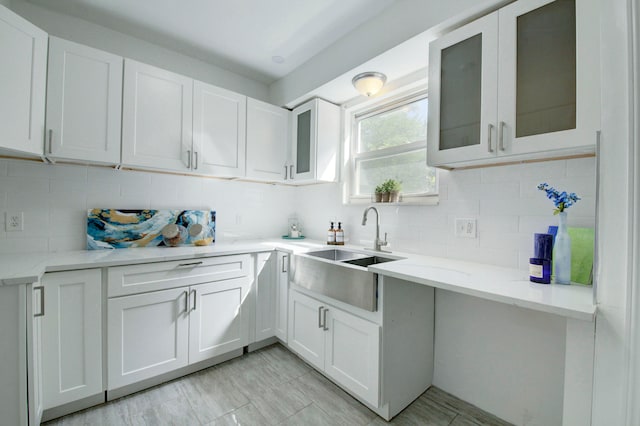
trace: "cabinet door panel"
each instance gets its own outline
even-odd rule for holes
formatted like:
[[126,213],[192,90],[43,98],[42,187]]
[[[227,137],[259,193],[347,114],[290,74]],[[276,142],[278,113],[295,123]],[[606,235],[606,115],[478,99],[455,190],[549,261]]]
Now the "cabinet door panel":
[[127,165],[183,171],[191,169],[192,131],[192,108],[193,80],[171,72],[127,59],[125,63],[123,100],[122,147],[122,162]]
[[293,180],[313,180],[317,174],[315,173],[317,146],[316,124],[317,116],[317,105],[318,101],[314,100],[293,110],[292,117],[293,129],[292,133],[293,141],[292,146]]
[[257,253],[257,262],[255,290],[256,298],[256,341],[260,341],[275,336],[276,306],[277,279],[276,270],[277,256],[274,252]]
[[289,347],[309,362],[320,369],[324,369],[324,361],[325,333],[321,326],[323,304],[313,299],[292,290],[289,297],[289,316],[288,339]]
[[440,38],[430,44],[428,139],[428,151],[427,160],[430,165],[436,165],[469,160],[494,157],[496,149],[495,143],[497,135],[495,124],[497,113],[497,76],[498,16],[497,12],[479,19]]
[[108,389],[114,389],[168,372],[187,365],[188,361],[188,291],[183,288],[109,299],[108,304]]
[[375,324],[334,308],[330,307],[327,318],[327,325],[325,357],[325,372],[337,382],[353,392],[365,401],[377,407],[379,402],[379,380],[380,372],[379,368],[380,348],[380,327]]
[[290,255],[287,253],[277,252],[277,257],[278,263],[277,270],[276,307],[276,318],[275,335],[281,340],[286,343],[287,341],[287,328],[288,306],[288,299],[289,261]]
[[49,60],[47,102],[47,127],[51,134],[47,139],[46,155],[53,157],[116,164],[120,163],[120,149],[123,58],[112,54],[57,38],[51,37],[49,47]]
[[0,68],[0,148],[7,148],[11,150],[39,155],[43,154],[47,60],[47,34],[5,7],[0,6],[0,56],[3,60],[3,64]]
[[42,281],[45,291],[45,303],[46,315],[42,317],[43,349],[43,372],[44,408],[48,409],[103,392],[102,379],[102,304],[101,273],[99,269],[88,270],[45,274]]
[[28,372],[27,376],[28,380],[28,413],[30,426],[38,426],[41,422],[43,410],[42,364],[42,316],[45,312],[42,311],[42,288],[38,282],[27,287],[27,313],[28,317],[27,324],[27,339],[28,359],[27,364]]
[[527,0],[516,2],[499,10],[500,53],[499,62],[500,85],[499,90],[499,121],[504,123],[503,142],[499,155],[520,154],[567,149],[583,146],[593,146],[596,131],[599,127],[599,53],[592,47],[598,45],[598,31],[594,31],[598,26],[597,8],[592,1],[560,0]]
[[194,155],[193,166],[194,170],[206,174],[221,176],[245,176],[246,124],[246,97],[242,95],[197,81],[194,81],[194,114],[193,119]]
[[259,179],[276,180],[284,180],[287,151],[288,131],[290,112],[285,109],[249,98],[247,104],[247,177]]
[[189,363],[197,362],[241,348],[248,344],[248,327],[246,311],[244,305],[250,281],[246,278],[237,279],[193,286],[190,290],[191,302],[189,318]]

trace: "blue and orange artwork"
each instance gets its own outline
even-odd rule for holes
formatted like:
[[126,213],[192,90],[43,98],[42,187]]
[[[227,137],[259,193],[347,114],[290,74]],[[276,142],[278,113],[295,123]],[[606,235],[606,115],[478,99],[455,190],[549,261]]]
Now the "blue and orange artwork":
[[[164,246],[161,231],[166,225],[173,224],[181,225],[188,229],[190,225],[197,223],[209,228],[210,233],[215,243],[215,228],[216,216],[215,211],[203,210],[128,210],[106,209],[89,209],[87,219],[87,250]],[[191,241],[187,238],[186,245],[192,245]]]

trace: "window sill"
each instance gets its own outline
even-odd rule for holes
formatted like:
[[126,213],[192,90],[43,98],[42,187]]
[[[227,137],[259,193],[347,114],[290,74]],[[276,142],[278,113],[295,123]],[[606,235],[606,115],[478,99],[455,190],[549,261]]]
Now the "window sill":
[[439,204],[439,195],[430,195],[428,196],[412,196],[402,197],[401,201],[397,202],[375,202],[372,198],[362,197],[352,197],[344,204],[353,205],[364,205],[387,206],[435,206]]

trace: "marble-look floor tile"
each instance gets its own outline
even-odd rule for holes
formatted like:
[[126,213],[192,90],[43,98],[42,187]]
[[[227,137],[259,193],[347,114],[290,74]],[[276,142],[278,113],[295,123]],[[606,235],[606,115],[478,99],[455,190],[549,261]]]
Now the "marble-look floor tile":
[[472,418],[468,416],[463,414],[458,414],[450,424],[450,426],[479,426],[482,424],[477,422]]
[[269,391],[272,387],[285,382],[274,368],[270,364],[266,362],[262,356],[256,353],[251,353],[239,358],[237,358],[221,365],[218,369],[221,375],[229,380],[246,396],[251,400],[253,396],[263,394]]
[[178,386],[189,402],[200,422],[204,424],[212,421],[232,411],[249,403],[249,399],[226,377],[216,369],[208,369],[203,372],[192,375],[185,379],[179,381]]
[[113,401],[113,403],[118,403],[123,411],[127,413],[129,417],[135,416],[145,411],[163,404],[168,401],[176,399],[183,396],[176,382],[176,381],[165,383]]
[[131,417],[131,422],[133,426],[155,426],[159,425],[174,426],[184,426],[201,425],[194,411],[191,407],[188,400],[184,397],[179,398],[168,401],[158,406],[148,409],[141,413]]
[[440,406],[428,399],[423,395],[416,400],[408,407],[394,418],[390,422],[395,425],[436,426],[447,426],[453,421],[457,413],[445,407]]
[[281,423],[284,426],[318,426],[341,425],[349,425],[349,423],[334,423],[334,420],[325,412],[315,404],[311,404],[295,414],[291,416]]
[[454,411],[459,414],[464,414],[480,425],[507,426],[511,424],[495,416],[436,387],[432,386],[423,395],[423,397],[428,398],[436,404],[440,406],[446,407]]
[[117,401],[94,407],[66,416],[47,422],[46,425],[51,426],[82,426],[89,425],[104,426],[121,425],[125,426],[130,424],[130,421],[127,408],[121,402]]
[[361,404],[355,405],[350,404],[340,393],[334,391],[335,385],[315,371],[313,371],[290,382],[291,386],[297,388],[319,408],[327,413],[330,421],[334,424],[365,425],[369,423],[377,415]]
[[262,426],[269,425],[269,422],[262,415],[253,404],[248,404],[231,412],[206,425],[209,426]]
[[301,376],[309,372],[311,368],[295,355],[279,344],[275,344],[257,352],[266,362],[270,364],[283,381],[287,381]]
[[311,404],[312,402],[299,388],[292,386],[288,381],[272,388],[267,392],[263,394],[253,396],[251,402],[271,424],[277,424]]

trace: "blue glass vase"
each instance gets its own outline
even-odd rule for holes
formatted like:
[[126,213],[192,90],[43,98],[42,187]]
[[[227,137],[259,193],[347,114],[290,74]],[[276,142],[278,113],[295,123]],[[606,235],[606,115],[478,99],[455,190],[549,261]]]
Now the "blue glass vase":
[[568,233],[567,224],[567,213],[562,211],[559,215],[559,222],[557,234],[555,240],[553,256],[553,270],[555,277],[555,283],[560,284],[570,284],[571,274],[571,241]]

